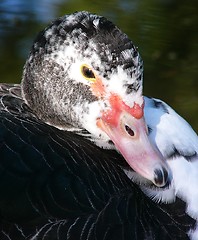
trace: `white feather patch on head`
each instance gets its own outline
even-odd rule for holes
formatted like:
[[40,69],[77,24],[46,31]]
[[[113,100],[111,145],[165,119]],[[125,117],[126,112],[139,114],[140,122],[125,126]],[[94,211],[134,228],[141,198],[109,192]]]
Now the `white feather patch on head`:
[[[82,53],[84,54],[80,53],[78,47],[79,43],[75,43],[71,44],[68,46],[64,46],[64,44],[51,54],[46,54],[45,58],[46,60],[51,59],[55,59],[56,62],[60,65],[64,67],[65,71],[69,71],[68,72],[70,79],[76,80],[73,82],[75,83],[80,82],[87,85],[90,85],[90,82],[86,79],[83,76],[81,72],[81,67],[82,65],[86,65],[94,70],[94,69],[92,65],[93,63],[98,66],[100,66],[100,72],[104,71],[105,66],[101,63],[101,60],[99,56],[93,49],[97,47],[95,45],[94,43],[90,41],[89,45],[91,45]],[[66,68],[66,65],[68,65],[69,60],[71,63],[69,67],[70,68]],[[89,56],[90,54],[92,52],[91,57],[86,57],[87,55]]]
[[140,105],[140,107],[143,103],[142,91],[142,87],[140,87],[139,91],[135,92],[133,92],[130,94],[126,94],[126,85],[129,84],[136,82],[136,78],[132,79],[127,73],[121,66],[118,66],[116,70],[110,76],[110,78],[107,84],[109,91],[110,92],[118,94],[122,99],[127,106],[132,107],[134,106],[134,102]]
[[85,128],[91,134],[92,138],[93,141],[99,146],[105,148],[110,148],[110,146],[108,143],[108,142],[110,139],[106,133],[99,128],[98,128],[96,124],[97,120],[101,115],[101,105],[105,105],[103,101],[95,101],[91,103],[85,102],[83,104],[84,108],[86,108],[86,111],[82,111],[82,107],[81,103],[78,104],[73,107],[74,112],[80,117],[79,121],[80,121],[84,129]]
[[93,25],[97,28],[98,28],[100,20],[101,19],[94,19],[93,21]]
[[76,15],[74,14],[70,14],[69,16],[68,14],[66,20],[68,25],[73,25],[74,23],[75,21],[76,23]]

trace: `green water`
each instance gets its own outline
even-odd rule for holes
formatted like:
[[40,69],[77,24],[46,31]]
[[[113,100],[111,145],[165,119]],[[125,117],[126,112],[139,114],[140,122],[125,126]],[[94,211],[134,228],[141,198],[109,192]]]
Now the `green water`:
[[44,0],[0,0],[0,82],[20,82],[23,65],[33,40],[38,31],[42,29],[49,21],[59,16],[81,10],[87,10],[104,16],[110,19],[129,35],[139,50],[144,61],[144,94],[162,99],[172,106],[180,114],[187,119],[198,133],[198,123],[197,119],[198,111],[198,80],[197,82],[198,73],[198,0],[172,0],[104,0],[63,0]]

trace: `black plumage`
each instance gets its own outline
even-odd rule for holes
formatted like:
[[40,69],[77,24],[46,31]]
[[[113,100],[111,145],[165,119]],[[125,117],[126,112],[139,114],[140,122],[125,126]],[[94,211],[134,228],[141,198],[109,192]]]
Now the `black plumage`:
[[83,137],[71,132],[63,131],[41,122],[31,111],[21,98],[20,93],[20,85],[11,86],[7,85],[1,85],[0,98],[0,153],[0,205],[1,227],[0,239],[43,239],[48,240],[61,239],[139,239],[188,239],[186,232],[193,226],[194,221],[185,215],[183,203],[178,201],[174,204],[157,204],[144,195],[139,188],[129,180],[120,167],[121,157],[118,153],[114,151],[101,149]]

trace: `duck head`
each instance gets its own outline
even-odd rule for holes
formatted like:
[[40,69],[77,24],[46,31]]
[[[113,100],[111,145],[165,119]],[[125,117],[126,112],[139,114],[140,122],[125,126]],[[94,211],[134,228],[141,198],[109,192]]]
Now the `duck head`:
[[170,183],[170,171],[162,156],[155,146],[151,144],[148,138],[148,130],[144,118],[144,101],[142,93],[143,64],[140,56],[136,48],[126,34],[122,33],[114,24],[103,17],[85,12],[77,12],[70,15],[66,15],[57,19],[53,22],[38,35],[34,43],[28,59],[25,64],[22,85],[22,94],[25,101],[40,119],[52,125],[62,129],[84,129],[90,133],[92,139],[97,145],[107,148],[115,148],[120,152],[131,167],[138,173],[145,178],[150,180],[157,186],[162,187]]

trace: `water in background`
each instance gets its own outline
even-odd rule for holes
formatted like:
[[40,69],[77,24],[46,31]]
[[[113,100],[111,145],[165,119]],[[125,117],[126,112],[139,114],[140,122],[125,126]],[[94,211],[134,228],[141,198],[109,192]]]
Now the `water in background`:
[[198,123],[197,119],[198,111],[198,83],[197,79],[198,73],[198,1],[196,0],[128,0],[34,0],[0,0],[0,82],[11,82],[20,83],[23,65],[28,54],[31,44],[37,33],[40,30],[49,22],[56,17],[76,11],[83,10],[87,10],[105,16],[111,20],[129,35],[139,50],[144,61],[144,94],[163,99],[187,119],[198,132]]

